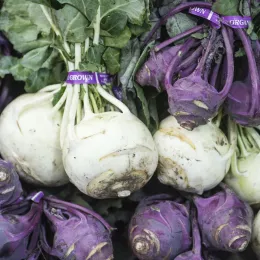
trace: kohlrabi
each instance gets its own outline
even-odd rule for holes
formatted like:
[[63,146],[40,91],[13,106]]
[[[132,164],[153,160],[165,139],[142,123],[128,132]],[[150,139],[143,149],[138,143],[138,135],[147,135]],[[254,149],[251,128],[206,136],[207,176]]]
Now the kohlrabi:
[[142,200],[138,206],[130,222],[128,235],[131,248],[134,254],[141,260],[150,260],[173,259],[178,255],[188,250],[191,245],[189,211],[189,207],[188,203],[184,204],[181,204],[175,201],[168,195],[155,195]]
[[[193,243],[193,247],[191,251],[188,251],[181,254],[176,257],[175,260],[204,260],[204,258],[202,256],[202,248],[200,231],[199,230],[197,218],[195,209],[192,209],[191,215],[192,229]],[[209,260],[208,258],[207,260]]]
[[255,128],[245,127],[240,126],[233,123],[233,129],[228,130],[235,136],[235,140],[236,150],[232,157],[231,167],[225,179],[225,181],[242,199],[246,201],[250,204],[256,204],[260,203],[260,179],[258,174],[260,165],[260,150],[259,133]]
[[[195,70],[189,75],[187,77],[181,78],[172,84],[174,74],[177,66],[179,66],[184,56],[196,46],[196,40],[191,38],[189,39],[183,44],[178,53],[172,60],[167,70],[165,78],[165,86],[168,96],[169,110],[172,115],[176,117],[181,126],[191,130],[197,126],[205,124],[216,115],[221,105],[227,96],[233,81],[234,71],[233,51],[230,42],[226,28],[222,27],[222,36],[219,36],[217,31],[212,28],[210,38],[208,41],[206,49],[201,58]],[[216,89],[215,82],[213,86],[210,77],[212,59],[218,52],[218,42],[220,42],[220,48],[222,52],[222,41],[224,42],[227,56],[228,66],[227,76],[225,84],[220,92]]]
[[36,203],[32,202],[29,200],[24,200],[16,204],[9,206],[1,210],[0,211],[0,259],[16,260],[19,259],[38,259],[38,257],[34,258],[31,256],[38,255],[38,239],[40,232],[40,225],[42,214],[42,202]]
[[258,56],[254,54],[252,46],[252,42],[250,38],[243,29],[238,29],[236,32],[241,40],[247,57],[248,63],[248,75],[244,81],[235,81],[233,84],[226,101],[226,111],[235,122],[241,125],[248,126],[256,126],[260,125],[260,112],[259,99],[260,95],[259,86],[260,82],[259,71],[259,60],[257,65],[256,57],[259,59],[259,54]]
[[251,239],[253,216],[253,212],[249,204],[243,201],[231,190],[226,185],[220,184],[223,189],[212,196],[203,198],[198,196],[194,198],[194,202],[197,208],[198,214],[198,221],[202,236],[202,241],[205,247],[230,252],[240,252],[246,249]]
[[[110,237],[112,228],[99,215],[92,211],[77,205],[66,202],[50,197],[46,197],[44,203],[44,213],[48,222],[42,225],[41,242],[43,248],[45,252],[60,259],[69,260],[73,259],[82,260],[113,260],[113,249],[111,239]],[[49,223],[54,234],[52,246],[49,243],[47,233],[45,228]]]
[[179,190],[201,194],[205,191],[212,189],[222,181],[229,167],[230,152],[230,146],[227,138],[223,132],[212,122],[198,127],[190,131],[181,127],[174,116],[169,116],[160,123],[159,130],[154,134],[154,139],[158,149],[159,155],[158,178],[163,184],[170,185]]
[[21,198],[22,200],[23,191],[18,175],[13,165],[9,162],[3,161],[5,160],[0,160],[0,208],[2,208],[12,204],[17,203]]
[[59,186],[69,182],[62,163],[62,155],[59,140],[62,114],[52,104],[52,99],[55,91],[51,92],[41,92],[34,94],[24,94],[20,96],[13,101],[5,108],[0,117],[0,153],[4,159],[11,162],[16,168],[18,173],[23,180],[34,184],[48,186]]
[[260,212],[259,210],[255,217],[253,224],[253,226],[252,231],[253,229],[252,236],[252,248],[256,255],[257,255],[257,259],[260,259]]
[[[103,102],[108,104],[108,112],[97,108],[96,101],[91,100],[91,93],[88,86],[68,85],[66,91],[68,94],[64,112],[61,133],[61,139],[63,155],[63,161],[65,169],[72,183],[81,191],[86,194],[95,198],[123,197],[128,196],[134,191],[139,189],[145,185],[152,176],[157,166],[158,160],[158,153],[151,134],[146,126],[135,116],[130,111],[124,104],[109,93],[109,86],[106,91],[99,83],[95,88],[98,95],[103,98]],[[80,62],[81,56],[81,46],[76,44],[76,57]],[[80,98],[80,92],[83,90],[84,96],[83,103]],[[81,112],[77,114],[78,108],[84,106]],[[74,67],[77,68],[77,62]],[[121,110],[120,112],[114,109]]]

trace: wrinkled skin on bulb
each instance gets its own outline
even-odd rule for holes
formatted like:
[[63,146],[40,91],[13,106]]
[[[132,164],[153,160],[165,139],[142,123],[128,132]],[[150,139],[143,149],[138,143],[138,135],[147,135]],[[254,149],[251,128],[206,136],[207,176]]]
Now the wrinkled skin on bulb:
[[172,200],[171,196],[165,195],[156,195],[143,200],[138,206],[134,215],[131,220],[129,227],[129,240],[133,253],[141,260],[159,260],[163,259],[168,260],[172,259],[181,253],[186,251],[191,247],[189,212],[189,206],[178,203]]
[[232,252],[240,252],[245,250],[250,242],[252,229],[253,215],[252,209],[247,203],[242,201],[236,194],[225,185],[221,184],[224,190],[219,192],[212,196],[207,198],[197,197],[194,198],[194,202],[197,208],[199,225],[202,235],[203,244],[208,248],[214,248],[225,251]]

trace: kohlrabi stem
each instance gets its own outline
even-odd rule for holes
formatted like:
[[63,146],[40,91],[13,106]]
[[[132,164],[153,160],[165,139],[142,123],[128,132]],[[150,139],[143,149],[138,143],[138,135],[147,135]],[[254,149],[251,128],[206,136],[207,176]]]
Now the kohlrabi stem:
[[89,49],[90,45],[90,41],[88,36],[85,41],[85,48],[84,53],[87,53]]
[[186,3],[178,5],[177,7],[172,9],[164,16],[159,20],[150,32],[143,43],[142,47],[146,46],[154,34],[161,26],[167,22],[168,18],[186,9],[194,7],[209,8],[211,8],[213,4],[201,2],[197,1],[197,2]]
[[155,52],[159,52],[159,51],[173,43],[186,37],[190,35],[203,29],[204,25],[198,25],[200,26],[196,26],[188,30],[177,35],[176,36],[165,41],[156,46],[154,49]]
[[231,88],[233,82],[234,76],[234,64],[233,49],[231,45],[227,30],[225,26],[223,24],[222,29],[222,34],[224,41],[225,45],[225,49],[227,61],[226,67],[227,65],[227,73],[225,83],[222,90],[219,93],[223,101],[225,100]]
[[246,157],[250,154],[249,153],[246,148],[243,141],[242,137],[243,133],[241,131],[241,127],[238,125],[239,132],[238,137],[238,144],[240,152],[240,154],[242,157]]
[[100,112],[98,107],[94,96],[92,92],[91,91],[89,95],[91,103],[94,113],[99,113]]
[[62,86],[62,84],[52,84],[54,85],[50,85],[45,87],[38,91],[39,92],[50,92],[59,90]]
[[189,38],[182,46],[179,50],[177,55],[173,58],[166,72],[165,79],[165,89],[167,90],[171,88],[172,86],[172,79],[176,70],[182,59],[189,50],[193,48],[196,41],[194,38]]
[[189,67],[193,64],[197,64],[198,60],[201,55],[203,48],[201,45],[194,51],[193,51],[191,55],[189,56],[183,61],[181,63],[178,67],[178,70],[183,70]]
[[79,124],[82,119],[82,104],[81,100],[79,100],[77,109],[76,124]]
[[58,37],[62,38],[62,35],[60,31],[56,26],[53,21],[53,20],[48,11],[48,8],[46,6],[42,5],[40,5],[41,8],[46,18],[50,24],[53,30]]
[[79,43],[75,43],[75,69],[77,70],[79,69],[79,65],[81,61],[81,44]]
[[100,0],[99,1],[98,0],[99,4],[99,5],[95,19],[94,26],[93,25],[94,29],[94,35],[93,44],[95,45],[99,45],[100,33],[100,27],[101,17],[101,13]]
[[243,143],[247,151],[250,152],[252,150],[252,146],[248,139],[246,134],[244,133],[245,131],[245,129],[241,127],[240,130],[241,128],[241,136],[240,134]]
[[102,223],[107,229],[109,231],[113,230],[113,228],[99,215],[93,211],[90,210],[84,207],[74,204],[73,204],[69,202],[62,201],[58,199],[53,198],[49,196],[48,197],[44,197],[43,200],[45,200],[51,203],[53,203],[57,205],[57,207],[63,206],[67,207],[66,208],[67,211],[69,207],[70,208],[76,209],[82,212],[90,215],[94,217]]
[[214,67],[209,81],[210,85],[216,88],[217,90],[216,85],[217,80],[221,65],[223,57],[223,55],[221,55],[221,57],[217,63],[216,63]]
[[223,113],[223,109],[221,108],[219,111],[215,121],[214,123],[219,129],[222,119]]
[[249,136],[251,136],[256,144],[257,144],[258,148],[259,151],[260,149],[260,136],[256,130],[254,128],[250,127],[246,127],[245,130]]
[[100,84],[98,84],[96,90],[97,88],[98,93],[106,100],[116,107],[120,109],[123,113],[131,113],[128,107],[125,105],[120,101],[103,89]]
[[201,59],[197,67],[194,72],[194,76],[200,77],[201,79],[202,75],[203,71],[204,71],[206,62],[208,58],[210,52],[214,45],[214,41],[215,41],[217,35],[217,31],[214,29],[212,29],[211,32],[210,40],[209,41],[206,50]]
[[251,79],[252,91],[252,106],[250,110],[250,113],[254,114],[257,109],[258,109],[259,101],[258,85],[260,80],[259,78],[259,74],[257,68],[256,61],[254,57],[254,55],[251,44],[251,41],[249,37],[243,29],[237,29],[236,31],[240,38],[243,44],[243,46],[247,56],[248,62],[249,71]]
[[83,100],[84,108],[84,115],[87,116],[90,114],[90,115],[93,114],[93,113],[90,102],[89,97],[89,89],[87,84],[83,84],[83,88],[85,92],[84,97],[84,102]]
[[65,103],[68,93],[67,88],[66,88],[62,96],[58,102],[52,109],[51,114],[53,115],[60,110],[64,103]]
[[66,88],[67,92],[68,92],[65,105],[64,111],[61,124],[60,133],[60,145],[62,149],[64,144],[65,138],[67,131],[68,122],[69,118],[69,114],[72,100],[73,96],[73,86],[70,84],[68,84]]

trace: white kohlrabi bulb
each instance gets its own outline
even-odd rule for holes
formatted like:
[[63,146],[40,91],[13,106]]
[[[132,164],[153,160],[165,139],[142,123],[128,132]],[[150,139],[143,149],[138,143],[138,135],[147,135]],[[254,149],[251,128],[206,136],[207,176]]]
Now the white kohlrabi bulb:
[[61,112],[52,113],[53,106],[51,101],[53,95],[50,93],[37,93],[35,94],[25,94],[18,97],[7,106],[0,117],[0,152],[4,159],[13,163],[17,169],[20,176],[27,182],[39,185],[52,186],[59,186],[69,182],[62,163],[62,155],[59,142],[61,118]]
[[200,126],[190,131],[181,127],[173,116],[170,116],[161,122],[159,129],[154,135],[154,139],[158,149],[159,155],[158,178],[163,184],[170,185],[179,190],[201,194],[205,191],[213,188],[219,184],[225,176],[227,167],[230,161],[227,155],[230,147],[229,143],[225,135],[217,126],[212,123]]

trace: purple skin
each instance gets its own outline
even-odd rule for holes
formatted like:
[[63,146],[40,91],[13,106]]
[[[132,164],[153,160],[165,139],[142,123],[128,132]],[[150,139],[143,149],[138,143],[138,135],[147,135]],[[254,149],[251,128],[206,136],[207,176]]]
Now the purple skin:
[[0,49],[2,54],[6,56],[10,56],[12,53],[13,49],[11,44],[8,40],[1,31],[0,34]]
[[155,87],[158,91],[161,91],[161,89],[164,89],[164,80],[166,72],[166,70],[165,70],[169,65],[174,56],[176,56],[180,48],[180,46],[173,46],[175,47],[170,47],[164,48],[164,50],[158,53],[152,52],[149,58],[142,67],[136,74],[136,82],[141,86],[151,86]]
[[128,231],[129,242],[133,252],[139,260],[168,260],[173,259],[178,255],[188,250],[191,245],[189,211],[189,205],[184,205],[177,202],[173,201],[171,196],[167,195],[155,195],[147,198],[140,202],[129,225],[129,233]]
[[226,101],[226,111],[236,123],[245,126],[258,126],[260,123],[260,108],[259,101],[260,95],[259,86],[260,82],[258,65],[256,58],[259,58],[258,52],[254,55],[250,39],[242,29],[235,30],[242,41],[247,57],[250,77],[249,77],[243,82],[234,82],[229,93],[228,97]]
[[192,227],[193,243],[193,247],[191,251],[188,251],[179,255],[174,259],[176,260],[204,260],[204,259],[201,254],[201,238],[199,229],[198,224],[197,217],[195,211],[195,209],[192,209],[191,217],[192,219]]
[[225,184],[220,184],[223,190],[208,198],[196,197],[194,198],[194,202],[197,208],[199,225],[202,235],[202,240],[205,247],[230,252],[239,252],[244,251],[250,242],[253,218],[253,213],[251,208],[247,203],[240,200],[234,192],[228,188]]
[[202,78],[202,76],[207,59],[210,54],[213,47],[216,36],[216,31],[212,29],[212,34],[205,52],[202,57],[197,67],[192,74],[184,78],[178,79],[172,86],[172,79],[175,72],[175,67],[179,65],[182,58],[189,49],[191,49],[193,39],[188,39],[181,48],[177,56],[172,61],[167,71],[165,78],[165,86],[168,94],[169,112],[176,118],[180,125],[188,130],[191,130],[200,125],[208,124],[206,123],[217,114],[219,108],[227,96],[232,84],[234,75],[234,68],[233,51],[231,46],[226,28],[223,25],[222,29],[222,33],[225,44],[228,66],[227,78],[223,88],[219,93],[214,86],[210,85],[208,81]]
[[23,191],[22,188],[18,175],[14,167],[11,163],[0,159],[0,208],[3,208],[14,203],[19,200],[22,196]]
[[109,260],[113,260],[113,251],[112,242],[110,236],[110,229],[106,228],[110,225],[104,225],[105,220],[100,221],[102,218],[95,213],[80,206],[65,202],[50,197],[46,197],[44,204],[44,212],[51,226],[54,233],[53,244],[52,248],[48,243],[45,230],[46,229],[42,228],[41,239],[42,246],[46,253],[64,260],[68,260],[77,259],[81,260],[85,259],[92,260],[101,260],[99,259]]
[[4,259],[12,260],[21,259],[27,259],[32,256],[35,255],[35,251],[37,251],[37,246],[40,229],[40,224],[42,213],[42,201],[38,204],[27,200],[25,200],[17,204],[13,205],[0,210],[0,257],[6,257]]
[[118,86],[114,86],[113,88],[112,86],[112,91],[116,98],[121,101],[123,100],[123,95],[122,88]]

